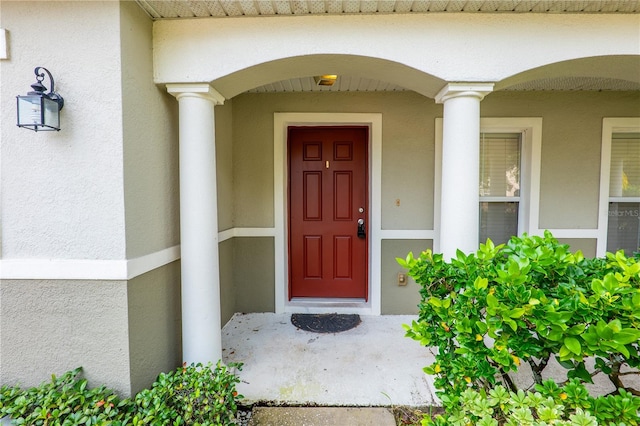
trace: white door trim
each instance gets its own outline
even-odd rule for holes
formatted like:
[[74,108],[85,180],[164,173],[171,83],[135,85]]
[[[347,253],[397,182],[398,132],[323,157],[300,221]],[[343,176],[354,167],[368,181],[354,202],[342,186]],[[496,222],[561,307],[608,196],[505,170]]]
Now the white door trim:
[[[380,268],[381,246],[381,164],[382,142],[382,114],[378,113],[274,113],[274,206],[275,228],[275,303],[276,313],[293,312],[325,313],[336,312],[344,312],[377,315],[381,314],[381,273]],[[369,138],[369,221],[369,301],[352,300],[338,301],[321,299],[317,300],[289,301],[288,294],[287,193],[287,127],[292,126],[323,126],[327,125],[361,125],[370,127]]]

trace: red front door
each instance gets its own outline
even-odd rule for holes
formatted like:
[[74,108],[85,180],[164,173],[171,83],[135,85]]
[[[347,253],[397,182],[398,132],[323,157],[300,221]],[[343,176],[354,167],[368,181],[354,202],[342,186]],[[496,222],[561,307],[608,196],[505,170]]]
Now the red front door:
[[368,195],[367,156],[368,127],[290,127],[288,133],[289,173],[289,253],[290,297],[349,298],[367,298],[368,216]]

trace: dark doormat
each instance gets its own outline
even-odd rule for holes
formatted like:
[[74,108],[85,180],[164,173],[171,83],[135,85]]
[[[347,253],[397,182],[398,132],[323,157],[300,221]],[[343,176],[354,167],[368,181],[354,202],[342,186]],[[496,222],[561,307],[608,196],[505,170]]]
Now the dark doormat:
[[317,333],[336,333],[348,330],[357,326],[362,322],[358,314],[342,314],[332,313],[330,314],[292,314],[291,319],[292,324],[299,329]]

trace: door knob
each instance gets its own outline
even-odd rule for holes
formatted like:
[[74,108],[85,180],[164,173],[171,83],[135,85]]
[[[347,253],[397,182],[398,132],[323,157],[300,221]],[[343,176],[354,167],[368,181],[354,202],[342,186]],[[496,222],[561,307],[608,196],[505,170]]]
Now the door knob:
[[366,238],[366,234],[365,229],[364,219],[360,218],[357,222],[358,226],[357,231],[357,237],[360,238]]

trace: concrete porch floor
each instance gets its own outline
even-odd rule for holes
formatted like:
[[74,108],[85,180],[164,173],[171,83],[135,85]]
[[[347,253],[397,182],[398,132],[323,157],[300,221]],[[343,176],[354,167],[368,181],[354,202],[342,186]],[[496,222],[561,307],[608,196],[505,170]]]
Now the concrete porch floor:
[[435,396],[432,378],[423,373],[422,368],[433,362],[433,355],[418,343],[404,336],[402,325],[412,321],[415,316],[361,316],[362,323],[354,329],[335,334],[324,334],[301,331],[291,324],[290,314],[254,313],[250,314],[235,314],[222,330],[223,357],[225,362],[241,362],[245,365],[239,373],[241,382],[236,388],[245,398],[244,403],[269,402],[286,405],[373,406],[405,405],[417,406],[441,405]]

